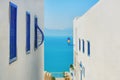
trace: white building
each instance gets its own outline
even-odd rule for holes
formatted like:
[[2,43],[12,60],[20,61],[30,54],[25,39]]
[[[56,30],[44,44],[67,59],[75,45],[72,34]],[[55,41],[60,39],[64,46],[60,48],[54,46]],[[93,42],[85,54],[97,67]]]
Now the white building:
[[82,16],[74,19],[73,23],[74,27],[74,45],[75,43],[74,52],[74,56],[75,74],[76,79],[73,80],[120,80],[120,40],[120,8],[119,10],[120,4],[120,0],[101,0],[95,5],[87,12]]
[[44,78],[43,72],[44,68],[44,52],[43,50],[44,46],[43,44],[38,47],[38,45],[36,46],[37,43],[39,43],[36,39],[40,37],[34,37],[39,35],[35,35],[36,29],[35,31],[35,27],[36,25],[38,30],[38,27],[43,30],[44,22],[43,3],[44,5],[43,0],[1,0],[0,3],[0,80],[43,80]]

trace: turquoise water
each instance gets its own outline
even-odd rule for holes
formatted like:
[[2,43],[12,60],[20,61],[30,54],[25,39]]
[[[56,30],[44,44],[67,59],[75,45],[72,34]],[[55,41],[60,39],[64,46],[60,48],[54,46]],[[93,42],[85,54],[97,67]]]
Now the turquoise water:
[[45,37],[44,45],[45,43],[44,48],[45,49],[44,52],[45,52],[44,57],[45,55],[44,60],[45,70],[49,72],[60,72],[69,71],[69,68],[70,64],[73,64],[73,46],[68,46],[67,41],[67,37]]
[[52,77],[53,76],[57,78],[63,78],[64,76],[63,72],[59,73],[52,73]]

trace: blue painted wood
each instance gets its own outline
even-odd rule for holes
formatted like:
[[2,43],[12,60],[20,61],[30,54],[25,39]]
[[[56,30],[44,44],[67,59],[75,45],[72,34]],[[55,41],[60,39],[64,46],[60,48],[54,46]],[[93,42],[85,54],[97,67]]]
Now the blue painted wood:
[[34,31],[35,35],[34,40],[34,48],[36,51],[37,47],[37,17],[35,17],[34,22],[34,28],[35,26]]
[[88,47],[88,56],[90,56],[90,41],[87,41]]
[[30,13],[28,12],[26,12],[26,52],[30,51],[30,19],[31,21],[30,17]]
[[10,10],[10,16],[9,14],[10,18],[10,59],[9,57],[10,61],[9,63],[10,63],[14,62],[17,58],[17,7],[14,3],[10,2],[9,4]]
[[84,54],[85,50],[85,43],[83,38],[82,41],[82,45],[83,43],[82,47],[82,51]]

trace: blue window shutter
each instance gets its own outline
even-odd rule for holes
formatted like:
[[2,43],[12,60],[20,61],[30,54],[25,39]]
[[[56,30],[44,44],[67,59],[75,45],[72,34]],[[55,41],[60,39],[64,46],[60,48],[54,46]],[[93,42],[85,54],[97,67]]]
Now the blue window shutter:
[[90,43],[91,42],[87,41],[88,47],[88,56],[90,56]]
[[37,49],[37,16],[36,18],[35,16],[34,25],[35,29],[34,27],[35,31],[34,29],[35,34],[34,41],[34,49]]
[[30,13],[26,12],[26,52],[30,51]]
[[83,48],[82,47],[83,54],[85,51],[85,43],[83,39],[82,42],[83,46],[82,44]]
[[10,62],[8,63],[11,63],[17,59],[17,41],[16,43],[17,39],[17,6],[14,4],[10,2],[9,4],[10,10]]

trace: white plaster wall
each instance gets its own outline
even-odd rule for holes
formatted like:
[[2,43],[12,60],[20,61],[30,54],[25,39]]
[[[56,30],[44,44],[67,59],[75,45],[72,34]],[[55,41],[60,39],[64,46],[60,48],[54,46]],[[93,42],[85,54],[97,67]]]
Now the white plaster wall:
[[78,28],[79,28],[77,23],[76,25],[76,21],[78,17],[76,17],[73,21],[73,38],[74,50],[73,48],[74,52],[74,60],[73,58],[74,62],[74,68],[75,66],[74,72],[75,76],[74,74],[74,80],[80,80],[80,73],[79,60],[79,53],[78,55],[79,52],[79,48],[78,50],[79,46],[79,42],[77,41],[79,41],[78,36],[79,38],[78,30],[79,32]]
[[[44,76],[43,77],[44,63],[44,54],[43,47],[44,49],[44,44],[41,45],[35,52],[34,49],[34,16],[36,15],[38,18],[38,24],[43,31],[44,21],[44,17],[43,4],[44,6],[43,0],[12,0],[10,1],[14,3],[18,6],[17,11],[17,60],[11,64],[9,64],[9,38],[10,32],[9,27],[9,1],[11,0],[3,0],[1,1],[0,2],[0,37],[0,80],[43,80]],[[26,39],[26,11],[29,11],[31,16],[31,47],[30,54],[26,54],[26,49],[25,51],[26,45],[25,46]]]
[[[75,20],[74,21],[75,26],[79,27],[78,28],[78,33],[79,37],[75,38],[78,39],[80,38],[85,40],[85,46],[86,50],[84,54],[83,53],[79,51],[79,61],[83,61],[82,62],[85,67],[86,74],[85,79],[88,80],[120,80],[120,75],[119,77],[120,71],[120,36],[119,38],[120,30],[120,9],[119,11],[120,4],[119,6],[120,2],[119,0],[101,0],[85,14],[81,17],[80,17]],[[91,55],[89,58],[87,55],[87,49],[86,40],[89,40],[91,45]]]

